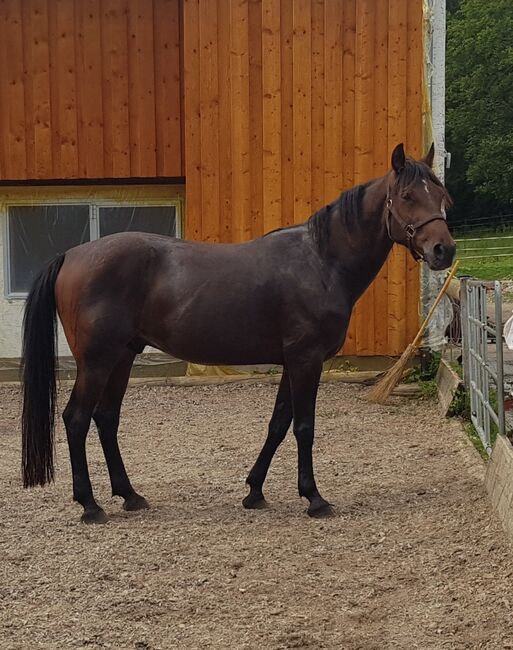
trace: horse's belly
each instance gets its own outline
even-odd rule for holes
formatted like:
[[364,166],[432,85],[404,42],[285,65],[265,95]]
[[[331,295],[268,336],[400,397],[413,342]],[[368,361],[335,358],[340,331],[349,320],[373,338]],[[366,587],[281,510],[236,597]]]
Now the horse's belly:
[[182,323],[171,325],[167,328],[156,328],[152,331],[142,331],[141,335],[149,344],[160,349],[174,357],[195,363],[222,365],[242,365],[262,363],[270,363],[281,364],[283,360],[282,343],[280,337],[273,334],[273,327],[264,332],[249,328],[229,326],[216,326],[216,323],[207,320],[186,324]]

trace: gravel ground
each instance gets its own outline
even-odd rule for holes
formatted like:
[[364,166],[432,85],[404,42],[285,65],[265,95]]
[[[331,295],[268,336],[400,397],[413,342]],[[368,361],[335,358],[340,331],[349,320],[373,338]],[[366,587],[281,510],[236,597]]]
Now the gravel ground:
[[19,486],[19,393],[15,387],[0,386],[0,648],[5,649],[63,648],[275,650],[293,648],[352,650],[513,648],[513,573],[508,542],[489,510],[482,484],[483,465],[455,422],[443,421],[432,402],[397,400],[385,407],[364,403],[361,388],[331,383],[320,387],[316,449],[317,480],[322,493],[336,505],[336,517],[312,521],[296,494],[296,457],[293,436],[289,435],[272,465],[266,493],[271,506],[264,511],[244,511],[239,502],[246,492],[243,481],[262,443],[277,386],[239,385],[197,387],[133,386],[126,396],[120,439],[132,482],[154,507],[145,513],[123,513],[119,499],[111,499],[107,474],[95,433],[89,436],[90,469],[97,497],[112,518],[105,527],[79,524],[80,508],[71,501],[69,461],[61,426],[57,436],[58,477],[54,487],[25,491]]

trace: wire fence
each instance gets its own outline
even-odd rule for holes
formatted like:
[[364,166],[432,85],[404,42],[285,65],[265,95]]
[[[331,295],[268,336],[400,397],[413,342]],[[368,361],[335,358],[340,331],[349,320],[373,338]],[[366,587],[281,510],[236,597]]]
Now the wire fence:
[[513,257],[513,213],[501,215],[487,216],[477,215],[473,217],[456,221],[450,224],[458,247],[458,255],[463,262],[467,260],[480,260],[488,258],[500,258]]
[[[463,357],[464,381],[470,393],[471,419],[487,453],[491,453],[495,434],[505,434],[503,341],[502,310],[502,291],[500,282],[483,282],[463,279],[461,297],[462,301]],[[489,298],[493,300],[494,317],[490,319],[489,310]]]

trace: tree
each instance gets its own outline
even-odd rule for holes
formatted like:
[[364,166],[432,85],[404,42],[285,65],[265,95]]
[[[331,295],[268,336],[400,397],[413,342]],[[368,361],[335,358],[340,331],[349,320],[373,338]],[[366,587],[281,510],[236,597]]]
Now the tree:
[[513,0],[461,0],[450,4],[447,23],[447,149],[451,151],[453,164],[447,175],[447,184],[456,201],[456,214],[480,211],[505,212],[512,210],[513,192]]

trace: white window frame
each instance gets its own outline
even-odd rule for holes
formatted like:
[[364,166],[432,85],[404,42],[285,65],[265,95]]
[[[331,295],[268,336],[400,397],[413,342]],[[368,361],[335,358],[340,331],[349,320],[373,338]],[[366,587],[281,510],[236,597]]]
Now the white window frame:
[[183,201],[179,198],[142,198],[118,200],[114,198],[102,197],[96,200],[89,197],[71,197],[59,196],[54,199],[46,199],[39,202],[32,197],[25,199],[6,199],[1,208],[4,224],[4,297],[9,300],[25,300],[29,292],[17,292],[11,291],[11,276],[9,208],[18,206],[47,207],[62,205],[89,205],[89,231],[90,241],[100,239],[99,208],[106,207],[175,207],[176,238],[182,238],[182,213]]

